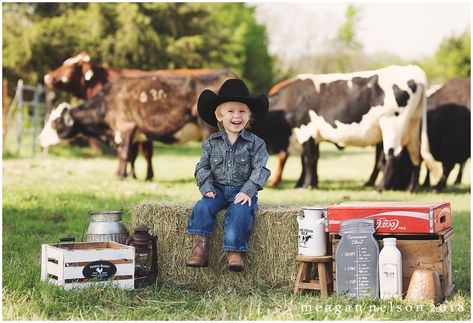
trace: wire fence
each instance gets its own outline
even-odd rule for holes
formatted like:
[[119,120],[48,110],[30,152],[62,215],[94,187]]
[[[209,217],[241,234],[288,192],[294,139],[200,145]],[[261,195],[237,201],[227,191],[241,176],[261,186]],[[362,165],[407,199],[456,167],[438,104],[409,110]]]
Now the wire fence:
[[[14,96],[10,103],[6,106],[4,101],[3,114],[4,121],[3,124],[4,128],[3,135],[3,153],[11,153],[19,156],[32,157],[42,150],[38,144],[37,139],[43,127],[45,118],[47,117],[50,111],[49,106],[46,102],[47,90],[42,84],[34,85],[27,85],[20,79],[17,84]],[[2,99],[6,100],[5,92]]]

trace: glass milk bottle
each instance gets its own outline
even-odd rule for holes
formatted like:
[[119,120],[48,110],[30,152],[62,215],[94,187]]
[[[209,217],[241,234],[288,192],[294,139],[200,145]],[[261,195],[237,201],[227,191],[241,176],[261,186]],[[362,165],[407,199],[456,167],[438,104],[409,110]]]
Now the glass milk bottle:
[[380,289],[380,299],[388,299],[393,297],[397,297],[401,298],[402,292],[402,260],[401,253],[396,246],[396,238],[383,238],[384,246],[379,255],[379,267]]

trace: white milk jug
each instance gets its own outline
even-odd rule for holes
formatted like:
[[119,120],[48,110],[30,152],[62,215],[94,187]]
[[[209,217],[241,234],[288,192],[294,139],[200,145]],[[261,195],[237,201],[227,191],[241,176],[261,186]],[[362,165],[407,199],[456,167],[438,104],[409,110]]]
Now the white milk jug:
[[326,236],[324,224],[326,220],[323,216],[324,207],[308,207],[303,209],[305,215],[298,216],[297,219],[299,227],[298,242],[298,254],[306,256],[322,256],[326,255]]

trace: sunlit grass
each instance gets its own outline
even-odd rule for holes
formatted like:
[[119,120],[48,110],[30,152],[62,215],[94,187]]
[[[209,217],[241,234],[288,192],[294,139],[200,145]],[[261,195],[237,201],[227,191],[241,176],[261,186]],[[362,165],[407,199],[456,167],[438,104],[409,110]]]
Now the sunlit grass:
[[[143,200],[176,201],[196,201],[200,196],[193,178],[194,167],[199,158],[200,143],[181,146],[156,145],[153,162],[155,173],[154,182],[145,182],[145,161],[140,157],[137,161],[138,180],[130,179],[120,180],[114,175],[117,165],[116,159],[109,155],[90,158],[88,150],[77,149],[70,155],[65,146],[46,155],[40,154],[33,158],[9,158],[3,161],[3,319],[12,320],[247,320],[265,319],[298,320],[320,319],[341,320],[345,319],[464,320],[470,316],[470,162],[466,167],[462,185],[453,187],[456,170],[451,176],[447,190],[439,195],[423,191],[415,194],[390,191],[377,193],[371,188],[363,188],[362,184],[369,176],[374,160],[374,148],[349,148],[339,152],[333,145],[322,144],[319,166],[319,188],[311,190],[293,188],[299,176],[301,168],[299,157],[290,156],[279,188],[265,188],[259,195],[260,204],[280,204],[313,205],[342,202],[347,200],[382,201],[451,201],[453,210],[453,280],[456,290],[441,308],[429,308],[428,304],[422,311],[379,311],[384,303],[378,300],[364,300],[354,301],[334,296],[327,299],[320,299],[318,293],[306,293],[296,296],[289,290],[275,289],[256,289],[250,293],[242,293],[237,290],[200,292],[159,284],[141,290],[127,291],[105,288],[68,292],[39,282],[41,244],[55,242],[60,237],[73,235],[79,241],[88,222],[87,210],[125,210],[125,221],[129,223],[131,206]],[[269,168],[274,171],[277,164],[276,156],[270,156]],[[343,310],[358,304],[362,307],[361,311]],[[409,304],[403,301],[398,304],[404,308]],[[370,311],[370,305],[378,309]],[[320,311],[318,305],[324,305]]]

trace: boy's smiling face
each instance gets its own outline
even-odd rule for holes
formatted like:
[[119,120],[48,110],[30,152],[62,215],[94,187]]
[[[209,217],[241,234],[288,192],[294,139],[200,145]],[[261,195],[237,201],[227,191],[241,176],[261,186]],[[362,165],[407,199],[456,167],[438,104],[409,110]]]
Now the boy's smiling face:
[[227,132],[238,133],[245,128],[251,117],[251,112],[247,105],[239,102],[226,102],[221,104],[219,108],[215,111],[216,117],[218,121],[222,122],[224,127]]

